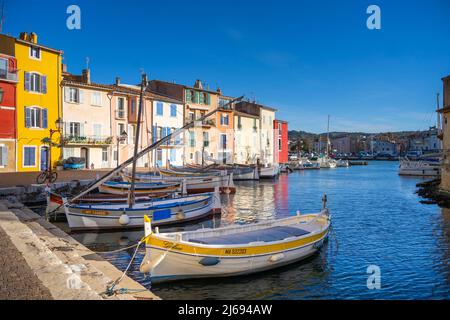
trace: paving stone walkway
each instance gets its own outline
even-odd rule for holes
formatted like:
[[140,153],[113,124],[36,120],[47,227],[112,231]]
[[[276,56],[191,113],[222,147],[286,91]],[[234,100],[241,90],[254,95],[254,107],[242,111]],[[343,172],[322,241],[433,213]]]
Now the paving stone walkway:
[[16,247],[2,228],[0,226],[0,300],[48,300],[53,299],[48,289],[44,286],[31,269]]

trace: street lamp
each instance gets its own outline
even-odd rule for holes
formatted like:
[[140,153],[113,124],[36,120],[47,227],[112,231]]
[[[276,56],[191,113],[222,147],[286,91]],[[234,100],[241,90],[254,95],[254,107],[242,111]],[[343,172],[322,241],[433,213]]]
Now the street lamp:
[[48,156],[49,162],[47,166],[48,166],[48,176],[49,182],[53,182],[52,179],[52,169],[53,171],[52,164],[52,138],[53,134],[57,133],[61,133],[63,122],[61,118],[58,118],[55,122],[56,127],[57,129],[56,130],[50,129],[49,146],[49,152]]
[[120,164],[119,159],[119,148],[120,142],[126,141],[126,140],[128,136],[126,132],[124,131],[123,130],[119,137],[118,135],[116,138],[117,142],[117,165],[119,165]]

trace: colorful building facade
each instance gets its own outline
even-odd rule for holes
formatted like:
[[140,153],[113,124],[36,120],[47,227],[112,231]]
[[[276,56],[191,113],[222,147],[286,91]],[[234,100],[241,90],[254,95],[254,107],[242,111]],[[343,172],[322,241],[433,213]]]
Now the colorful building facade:
[[109,86],[92,83],[90,79],[90,70],[83,70],[83,74],[78,76],[65,73],[62,83],[63,93],[63,145],[63,158],[78,157],[85,159],[85,168],[110,168],[113,164],[112,157],[113,141],[111,131],[110,93],[111,89]]
[[289,158],[289,152],[288,148],[289,144],[288,139],[288,122],[281,120],[274,120],[274,132],[275,162],[282,164],[287,164],[289,161],[288,156]]
[[15,57],[8,55],[0,54],[0,122],[0,172],[12,172],[16,171],[16,90],[17,90],[16,86],[18,81],[17,64]]
[[[49,153],[51,149],[52,166],[59,160],[61,148],[57,146],[51,147],[49,142],[50,134],[50,129],[57,130],[57,120],[61,118],[61,89],[60,85],[62,68],[61,67],[62,51],[57,50],[38,44],[36,33],[22,33],[18,39],[5,35],[0,35],[0,44],[1,52],[15,57],[17,61],[18,77],[16,97],[16,124],[17,128],[16,135],[16,169],[20,172],[46,170],[49,165]],[[59,144],[60,136],[54,135],[53,142]]]

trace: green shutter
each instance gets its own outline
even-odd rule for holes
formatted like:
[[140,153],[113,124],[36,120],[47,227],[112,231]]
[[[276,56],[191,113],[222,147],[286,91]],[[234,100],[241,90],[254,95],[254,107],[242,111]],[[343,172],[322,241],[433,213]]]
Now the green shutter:
[[199,101],[199,92],[195,91],[194,103],[197,103],[198,105]]
[[191,92],[190,90],[185,90],[185,97],[186,95],[185,100],[186,102],[190,102],[192,101],[192,97]]
[[204,104],[205,103],[204,99],[204,95],[201,91],[201,93],[199,93],[199,104]]

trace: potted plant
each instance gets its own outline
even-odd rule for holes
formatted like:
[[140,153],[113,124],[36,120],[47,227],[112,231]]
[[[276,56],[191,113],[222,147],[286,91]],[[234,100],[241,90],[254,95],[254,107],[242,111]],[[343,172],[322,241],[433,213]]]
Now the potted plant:
[[59,172],[60,171],[64,170],[63,166],[63,162],[61,159],[57,161],[56,164],[56,168]]

